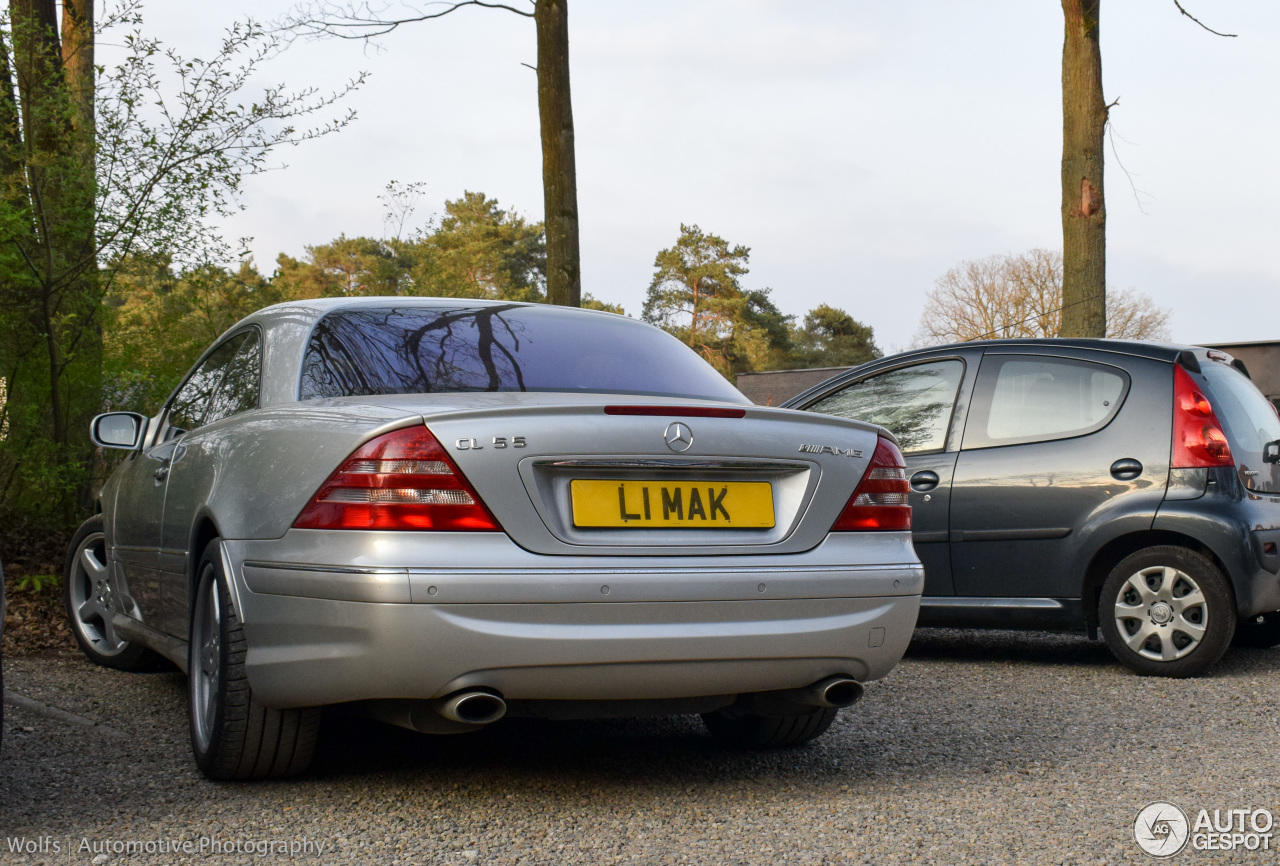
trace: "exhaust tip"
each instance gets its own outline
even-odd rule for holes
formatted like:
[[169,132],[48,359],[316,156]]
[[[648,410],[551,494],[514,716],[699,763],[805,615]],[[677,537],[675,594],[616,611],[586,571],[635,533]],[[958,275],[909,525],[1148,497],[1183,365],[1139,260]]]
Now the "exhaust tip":
[[457,693],[442,700],[439,706],[439,714],[452,721],[473,725],[486,725],[497,721],[505,715],[507,708],[505,701],[498,695],[491,692],[470,690]]
[[860,700],[864,693],[864,687],[856,681],[850,678],[836,677],[819,684],[821,698],[826,706],[842,708],[850,706]]
[[843,675],[834,675],[819,681],[794,693],[796,701],[811,706],[843,708],[850,706],[860,700],[864,692],[863,685],[850,677]]

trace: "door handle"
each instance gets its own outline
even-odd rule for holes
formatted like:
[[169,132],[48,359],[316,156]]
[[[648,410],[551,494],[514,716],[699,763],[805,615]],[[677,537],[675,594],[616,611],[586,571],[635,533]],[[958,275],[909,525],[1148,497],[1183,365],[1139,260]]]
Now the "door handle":
[[913,490],[920,492],[930,491],[934,489],[938,486],[940,479],[937,473],[930,470],[922,470],[913,474],[910,478],[910,485]]
[[1131,480],[1141,475],[1143,471],[1143,466],[1138,460],[1131,458],[1124,458],[1113,463],[1110,468],[1110,474],[1118,480]]

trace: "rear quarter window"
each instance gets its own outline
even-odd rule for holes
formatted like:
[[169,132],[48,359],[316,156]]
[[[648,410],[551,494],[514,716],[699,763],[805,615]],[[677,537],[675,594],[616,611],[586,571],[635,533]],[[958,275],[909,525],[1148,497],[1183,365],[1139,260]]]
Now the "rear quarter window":
[[1119,410],[1129,389],[1129,375],[1119,368],[1075,359],[1010,355],[987,355],[982,361],[963,447],[967,449],[1055,440],[1090,434],[1105,427]]

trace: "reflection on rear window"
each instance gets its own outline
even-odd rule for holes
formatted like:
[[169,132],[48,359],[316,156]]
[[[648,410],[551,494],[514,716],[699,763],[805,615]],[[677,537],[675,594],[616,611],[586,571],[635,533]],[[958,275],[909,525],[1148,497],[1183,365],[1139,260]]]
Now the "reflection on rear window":
[[479,391],[569,391],[691,397],[743,403],[746,399],[688,347],[656,328],[621,317],[578,313],[555,307],[518,305],[459,305],[448,307],[398,307],[343,310],[325,315],[315,326],[304,357],[300,387],[300,399],[348,396]]
[[1266,443],[1280,439],[1280,418],[1264,396],[1247,377],[1226,364],[1211,361],[1203,365],[1203,372],[1213,387],[1211,403],[1220,420],[1225,423],[1232,436],[1232,449],[1261,455]]

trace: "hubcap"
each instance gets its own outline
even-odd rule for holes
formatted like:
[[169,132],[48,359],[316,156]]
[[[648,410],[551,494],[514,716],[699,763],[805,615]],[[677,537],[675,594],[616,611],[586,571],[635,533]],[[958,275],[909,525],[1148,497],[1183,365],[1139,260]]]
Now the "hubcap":
[[113,656],[126,649],[127,643],[115,634],[113,619],[116,609],[108,561],[105,551],[104,533],[96,532],[83,539],[73,556],[68,588],[71,608],[74,612],[71,623],[83,641],[101,656]]
[[1173,661],[1184,657],[1196,649],[1204,637],[1209,615],[1207,601],[1199,585],[1185,572],[1170,566],[1154,566],[1134,573],[1121,587],[1114,604],[1114,617],[1120,636],[1132,651],[1145,658],[1157,661]]
[[206,749],[211,740],[219,697],[220,665],[220,600],[212,567],[207,566],[201,580],[192,622],[191,645],[196,654],[190,669],[191,713],[195,737],[201,749]]

